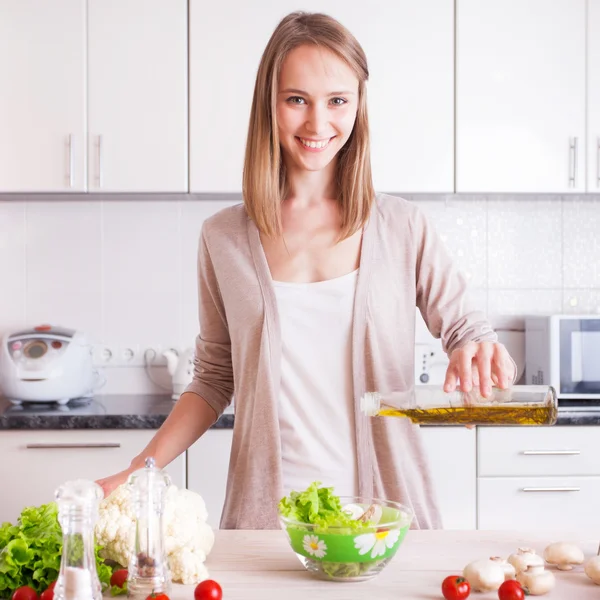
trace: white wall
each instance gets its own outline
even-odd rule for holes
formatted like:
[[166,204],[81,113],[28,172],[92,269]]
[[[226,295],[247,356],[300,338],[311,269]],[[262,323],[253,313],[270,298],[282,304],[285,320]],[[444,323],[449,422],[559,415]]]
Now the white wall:
[[[114,345],[174,345],[180,348],[192,345],[197,331],[196,289],[196,254],[199,231],[204,219],[234,202],[198,200],[72,201],[56,196],[33,202],[0,202],[0,332],[45,322],[86,330],[93,342]],[[520,314],[542,312],[600,312],[600,196],[522,196],[518,197],[406,196],[420,205],[433,220],[450,250],[471,281],[472,293],[498,328],[522,329]],[[140,369],[107,369],[108,381],[103,393],[157,391]]]

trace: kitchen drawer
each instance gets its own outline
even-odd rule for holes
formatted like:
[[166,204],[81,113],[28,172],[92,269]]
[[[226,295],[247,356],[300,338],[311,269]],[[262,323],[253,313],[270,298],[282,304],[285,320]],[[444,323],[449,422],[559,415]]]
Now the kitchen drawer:
[[529,531],[553,530],[570,531],[581,531],[587,534],[597,535],[600,530],[600,513],[597,506],[600,495],[600,477],[505,477],[501,478],[478,478],[478,529],[487,530],[502,530],[507,529]]
[[583,426],[561,427],[510,427],[478,428],[478,476],[513,476],[600,475],[600,428],[593,426]]
[[[13,523],[25,506],[42,504],[53,501],[55,489],[65,481],[80,478],[95,480],[114,474],[128,467],[133,457],[145,447],[156,432],[152,430],[95,430],[25,431],[0,431],[0,479],[4,492],[0,497],[0,523],[7,520]],[[185,452],[170,464],[166,469],[175,485],[185,488]]]

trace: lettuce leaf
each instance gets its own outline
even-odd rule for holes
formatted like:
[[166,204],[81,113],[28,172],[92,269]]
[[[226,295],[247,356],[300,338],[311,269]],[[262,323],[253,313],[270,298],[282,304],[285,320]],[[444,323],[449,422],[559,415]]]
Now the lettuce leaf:
[[[10,598],[15,589],[27,584],[39,593],[45,590],[51,583],[57,579],[62,555],[63,535],[58,519],[58,508],[55,501],[38,507],[31,506],[24,508],[15,526],[7,522],[0,527],[0,598]],[[97,573],[104,589],[108,587],[112,570],[99,556],[101,547],[96,545],[95,550]]]
[[280,514],[285,517],[303,523],[315,525],[315,531],[323,532],[330,528],[336,528],[336,533],[349,533],[366,529],[373,527],[370,523],[356,520],[347,514],[343,512],[340,498],[334,494],[333,487],[320,487],[322,482],[316,481],[309,485],[307,489],[301,492],[292,491],[290,495],[281,499],[278,505]]

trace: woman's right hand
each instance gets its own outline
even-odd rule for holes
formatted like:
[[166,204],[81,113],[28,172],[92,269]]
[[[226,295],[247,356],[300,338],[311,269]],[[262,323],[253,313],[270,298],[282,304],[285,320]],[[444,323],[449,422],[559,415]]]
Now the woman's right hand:
[[126,482],[129,476],[132,471],[131,469],[127,469],[108,477],[101,479],[97,480],[96,483],[101,486],[104,492],[104,498],[106,498],[120,485]]

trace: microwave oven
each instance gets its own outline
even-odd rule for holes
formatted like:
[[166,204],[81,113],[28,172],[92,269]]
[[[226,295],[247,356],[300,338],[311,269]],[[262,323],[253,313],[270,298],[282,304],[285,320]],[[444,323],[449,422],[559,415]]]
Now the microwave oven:
[[559,315],[546,316],[529,316],[525,318],[525,367],[526,383],[532,385],[551,385],[555,390],[559,400],[577,400],[600,399],[600,315]]

